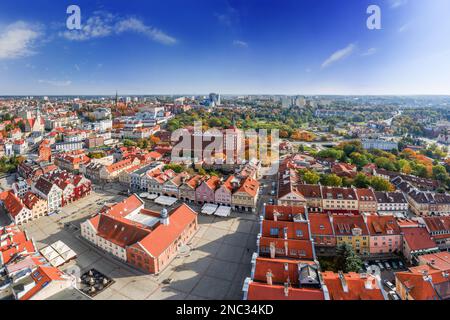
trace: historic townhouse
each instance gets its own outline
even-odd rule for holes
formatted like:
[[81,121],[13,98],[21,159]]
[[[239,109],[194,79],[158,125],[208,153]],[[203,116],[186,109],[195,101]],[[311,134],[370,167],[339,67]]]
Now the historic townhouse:
[[432,239],[436,244],[440,250],[448,251],[450,247],[450,217],[446,216],[440,217],[424,217],[423,220],[430,235]]
[[375,196],[377,201],[377,210],[379,215],[385,215],[404,216],[408,211],[409,204],[407,200],[402,192],[375,192]]
[[365,218],[370,238],[369,242],[370,244],[370,255],[385,255],[398,254],[402,252],[402,237],[399,225],[398,225],[395,217],[391,216],[380,216],[370,215]]
[[338,246],[345,243],[353,247],[356,253],[363,256],[369,256],[370,252],[369,236],[369,232],[363,217],[359,215],[332,215],[331,218],[336,238],[336,245]]
[[191,202],[191,203],[196,201],[196,191],[197,187],[201,184],[204,179],[204,177],[200,175],[195,175],[195,176],[189,179],[182,184],[179,188],[179,196],[181,200]]
[[347,210],[352,211],[358,210],[358,201],[356,193],[354,189],[352,188],[328,187],[322,187],[321,189],[323,205],[323,210],[334,210],[343,211]]
[[240,187],[233,193],[232,198],[232,207],[234,210],[238,210],[255,212],[256,208],[259,190],[259,182],[250,177],[249,177],[242,181]]
[[177,256],[181,247],[189,242],[198,228],[197,215],[191,208],[183,204],[169,212],[163,209],[160,213],[144,209],[144,203],[137,195],[133,195],[123,201],[112,206],[106,207],[97,215],[81,224],[81,233],[83,237],[105,251],[141,270],[150,273],[160,273]]
[[206,179],[197,187],[196,192],[196,202],[200,204],[209,203],[214,203],[215,201],[215,192],[217,188],[218,188],[220,183],[220,179],[216,176],[212,176],[207,179]]
[[238,186],[239,182],[233,175],[231,175],[223,182],[215,192],[215,203],[219,205],[226,206],[231,206],[232,204],[232,198],[233,190]]
[[403,254],[407,261],[411,263],[417,263],[421,255],[423,255],[438,252],[439,250],[438,246],[432,239],[427,230],[425,226],[419,225],[416,226],[412,225],[408,226],[404,226],[400,223],[403,241]]
[[22,202],[20,198],[18,198],[10,189],[9,191],[5,191],[0,194],[0,200],[3,207],[11,220],[16,224],[20,224],[25,223],[33,219],[33,215],[32,211],[25,206]]
[[367,214],[371,215],[373,214],[377,214],[377,203],[375,194],[373,190],[374,189],[369,188],[365,189],[359,188],[355,190],[358,201],[358,210],[363,214]]
[[41,197],[47,201],[47,205],[48,213],[53,212],[58,209],[62,206],[63,190],[55,184],[54,184],[48,179],[44,177],[40,177],[37,182],[32,185],[32,192],[36,194]]
[[176,176],[176,174],[173,170],[169,169],[170,170],[155,169],[157,170],[152,170],[148,172],[147,173],[147,184],[148,192],[152,194],[156,194],[159,196],[163,195],[163,187],[165,182],[168,181]]
[[120,173],[125,170],[131,167],[140,163],[140,161],[136,158],[129,158],[127,159],[121,160],[117,162],[110,165],[102,166],[100,169],[99,174],[99,178],[104,181],[112,181],[118,179]]
[[317,185],[313,185],[301,184],[297,186],[297,191],[302,195],[305,200],[306,198],[306,203],[309,212],[321,212],[322,210],[322,205],[321,186]]
[[328,214],[316,213],[311,213],[308,215],[311,228],[312,237],[314,240],[314,244],[316,248],[317,255],[322,256],[331,256],[335,255],[336,251],[336,239],[333,228],[330,218]]
[[167,181],[163,184],[163,190],[162,188],[163,195],[168,196],[179,198],[179,189],[182,184],[187,180],[189,179],[189,174],[185,172],[183,172],[178,174],[171,179]]
[[31,192],[27,192],[22,199],[23,203],[32,213],[32,217],[35,218],[41,217],[46,215],[48,211],[48,206],[46,200],[37,196]]

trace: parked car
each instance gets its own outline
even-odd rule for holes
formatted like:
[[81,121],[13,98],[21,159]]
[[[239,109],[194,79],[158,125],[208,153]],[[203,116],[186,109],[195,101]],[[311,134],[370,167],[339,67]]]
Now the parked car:
[[377,264],[380,269],[381,270],[383,270],[381,271],[385,270],[385,268],[381,262],[377,263]]
[[402,261],[397,262],[399,263],[399,267],[402,269],[404,269],[405,266],[404,265],[402,262]]
[[276,192],[274,191],[276,190],[272,190],[270,194],[273,196],[274,196]]
[[389,263],[387,262],[384,263],[384,264],[387,270],[391,270],[392,269]]
[[394,261],[392,261],[391,264],[393,268],[393,269],[397,270],[398,268],[398,264]]
[[364,265],[366,270],[370,267],[369,263],[366,261],[364,261]]
[[268,203],[271,205],[275,204],[274,203],[274,200],[273,199],[269,199]]
[[388,295],[391,299],[392,300],[397,300],[395,301],[401,300],[397,293],[394,291],[390,291],[388,294]]
[[386,280],[385,279],[384,283],[386,286],[387,287],[391,290],[395,290],[396,288],[390,281]]

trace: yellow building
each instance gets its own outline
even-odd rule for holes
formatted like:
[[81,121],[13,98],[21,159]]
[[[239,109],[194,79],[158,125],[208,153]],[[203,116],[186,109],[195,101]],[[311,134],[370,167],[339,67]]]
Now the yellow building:
[[336,245],[338,246],[345,243],[350,245],[354,249],[356,253],[360,255],[367,256],[370,254],[370,245],[369,240],[370,238],[367,226],[362,216],[353,216],[337,215],[333,215],[331,218],[334,231],[336,238]]

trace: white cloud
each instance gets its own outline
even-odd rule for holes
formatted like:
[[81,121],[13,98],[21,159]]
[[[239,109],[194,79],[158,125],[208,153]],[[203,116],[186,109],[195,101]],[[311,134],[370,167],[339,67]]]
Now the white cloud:
[[178,41],[173,37],[154,27],[146,25],[140,20],[135,18],[125,18],[127,19],[119,18],[109,13],[105,13],[97,13],[88,19],[84,25],[83,23],[81,30],[67,30],[59,34],[69,40],[82,41],[110,36],[116,34],[120,34],[126,32],[134,32],[143,34],[152,40],[167,45],[175,44]]
[[52,86],[61,87],[66,87],[71,85],[72,83],[72,81],[68,80],[58,81],[60,80],[45,80],[41,79],[37,81],[39,82],[37,83],[43,84],[47,84]]
[[402,33],[409,30],[410,26],[410,25],[411,24],[407,23],[403,25],[398,29],[399,34],[400,33]]
[[240,40],[234,40],[233,43],[233,45],[239,47],[243,48],[247,48],[248,47],[248,43],[244,41]]
[[40,26],[36,25],[32,25],[22,21],[18,21],[14,23],[7,26],[6,27],[3,32],[0,33],[0,59],[13,59],[28,56],[34,54],[33,47],[36,41],[42,34]]
[[369,48],[367,51],[361,54],[363,56],[370,56],[376,53],[379,50],[376,48]]
[[389,0],[390,6],[390,7],[394,9],[402,6],[407,4],[408,2],[408,0]]
[[216,13],[214,14],[217,19],[218,19],[219,23],[227,27],[232,27],[237,24],[239,23],[239,15],[238,11],[234,8],[228,5],[227,9],[226,7],[226,12],[222,13]]
[[328,67],[333,64],[343,59],[344,59],[352,54],[356,48],[356,44],[349,44],[348,46],[335,52],[328,58],[323,62],[321,67],[324,68]]
[[129,31],[132,31],[143,34],[155,41],[163,44],[170,45],[174,44],[178,41],[175,38],[156,28],[149,26],[145,25],[142,21],[135,18],[129,18],[118,22],[117,23],[115,28],[117,33],[121,33]]

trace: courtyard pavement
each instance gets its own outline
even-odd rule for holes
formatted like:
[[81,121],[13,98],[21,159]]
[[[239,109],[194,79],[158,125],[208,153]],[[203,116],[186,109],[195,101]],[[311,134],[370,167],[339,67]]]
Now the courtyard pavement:
[[[231,217],[225,218],[198,215],[199,228],[189,245],[191,249],[186,255],[176,257],[167,268],[157,275],[145,274],[95,247],[80,237],[79,224],[97,212],[102,206],[101,202],[118,202],[126,197],[118,195],[119,189],[112,186],[107,190],[97,190],[87,197],[63,208],[60,214],[41,218],[24,225],[23,227],[35,241],[38,248],[40,249],[58,240],[62,240],[77,253],[77,259],[61,267],[64,270],[71,269],[76,265],[82,273],[93,268],[114,279],[115,283],[93,298],[96,299],[131,299],[138,300],[149,299],[153,300],[168,299],[207,299],[218,300],[225,299],[238,300],[242,299],[242,288],[244,280],[251,273],[251,258],[256,249],[256,238],[259,228],[257,215],[248,213],[233,213]],[[160,210],[159,206],[145,203],[149,209]]]

